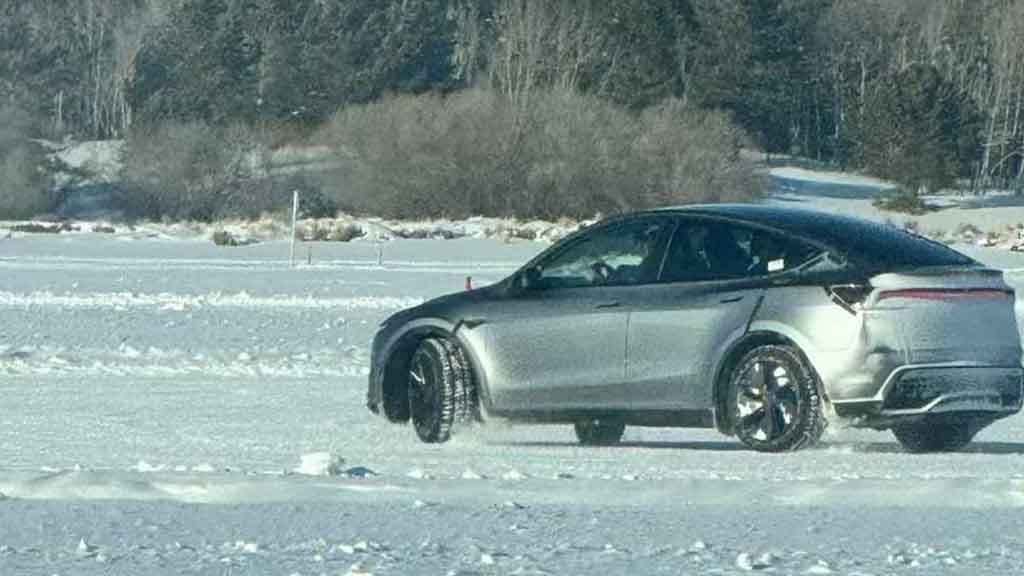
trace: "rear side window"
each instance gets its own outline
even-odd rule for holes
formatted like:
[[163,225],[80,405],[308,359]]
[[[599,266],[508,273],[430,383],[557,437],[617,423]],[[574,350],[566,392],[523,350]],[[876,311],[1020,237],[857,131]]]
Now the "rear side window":
[[909,233],[889,225],[866,222],[858,222],[854,225],[844,226],[839,233],[841,242],[846,245],[852,255],[863,261],[862,264],[871,269],[879,270],[900,269],[933,266],[964,266],[977,264],[974,260],[942,244]]
[[683,282],[714,281],[758,277],[784,272],[799,267],[821,252],[818,248],[797,240],[766,230],[728,223],[711,221],[683,221],[677,230],[669,246],[661,276],[661,282]]

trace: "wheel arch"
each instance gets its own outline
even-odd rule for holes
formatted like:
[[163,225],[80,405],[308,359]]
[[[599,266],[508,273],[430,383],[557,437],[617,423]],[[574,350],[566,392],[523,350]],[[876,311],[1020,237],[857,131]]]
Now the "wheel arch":
[[441,319],[421,319],[411,323],[398,333],[392,336],[386,348],[385,359],[381,364],[381,405],[385,416],[390,422],[400,423],[409,421],[411,416],[408,401],[408,376],[409,364],[419,342],[428,337],[440,337],[451,338],[452,328],[450,323]]
[[797,339],[778,331],[767,329],[759,329],[750,331],[731,345],[723,355],[714,373],[714,418],[715,428],[725,435],[733,435],[732,413],[728,406],[728,396],[729,376],[733,368],[745,354],[758,347],[768,345],[786,346],[795,349],[809,368],[823,400],[827,401],[820,378],[813,364],[802,346],[798,343]]
[[483,375],[477,355],[465,338],[461,337],[463,323],[454,323],[442,318],[424,318],[411,323],[400,332],[391,338],[391,343],[387,345],[384,362],[382,363],[381,390],[381,402],[384,414],[389,421],[397,423],[407,422],[411,416],[407,400],[408,394],[408,377],[409,363],[418,345],[423,339],[431,337],[445,338],[459,346],[470,364],[474,384],[480,393],[481,402],[486,401],[486,387],[483,382]]

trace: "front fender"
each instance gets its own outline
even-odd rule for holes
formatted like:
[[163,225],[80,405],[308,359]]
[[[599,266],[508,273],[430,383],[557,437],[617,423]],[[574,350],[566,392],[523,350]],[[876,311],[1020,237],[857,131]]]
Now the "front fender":
[[372,345],[370,375],[368,379],[367,406],[371,412],[385,415],[391,422],[406,422],[409,417],[407,405],[399,399],[406,397],[402,387],[407,384],[405,377],[408,360],[411,356],[416,342],[428,336],[452,337],[457,326],[447,319],[436,317],[421,317],[393,326],[383,326],[375,337]]

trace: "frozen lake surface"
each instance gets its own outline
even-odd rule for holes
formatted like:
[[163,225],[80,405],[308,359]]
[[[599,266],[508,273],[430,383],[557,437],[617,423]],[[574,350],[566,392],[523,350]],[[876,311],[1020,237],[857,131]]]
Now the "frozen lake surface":
[[[888,433],[831,428],[817,449],[779,456],[753,453],[712,431],[628,429],[622,447],[580,448],[568,426],[516,427],[497,422],[463,431],[445,446],[423,446],[410,428],[388,425],[364,408],[369,343],[380,319],[403,307],[462,287],[467,275],[478,285],[501,279],[545,245],[487,240],[411,240],[386,243],[381,266],[374,243],[301,245],[303,261],[311,248],[312,264],[289,269],[285,242],[227,249],[198,241],[74,234],[0,239],[0,495],[0,574],[577,574],[594,572],[650,574],[769,572],[787,574],[1006,574],[1024,571],[1024,418],[1013,417],[988,428],[964,453],[905,455]],[[340,476],[296,474],[304,454],[334,454]],[[1024,267],[1024,256],[995,249],[968,248],[980,260],[1011,271]],[[1007,277],[1024,294],[1019,273]]]

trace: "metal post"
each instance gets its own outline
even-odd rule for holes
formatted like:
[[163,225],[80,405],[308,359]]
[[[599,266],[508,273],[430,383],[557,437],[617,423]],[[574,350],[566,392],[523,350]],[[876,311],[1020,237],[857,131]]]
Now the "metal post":
[[295,190],[293,193],[293,205],[292,218],[291,233],[290,256],[289,262],[290,266],[294,267],[296,233],[298,209],[299,205],[299,191]]

